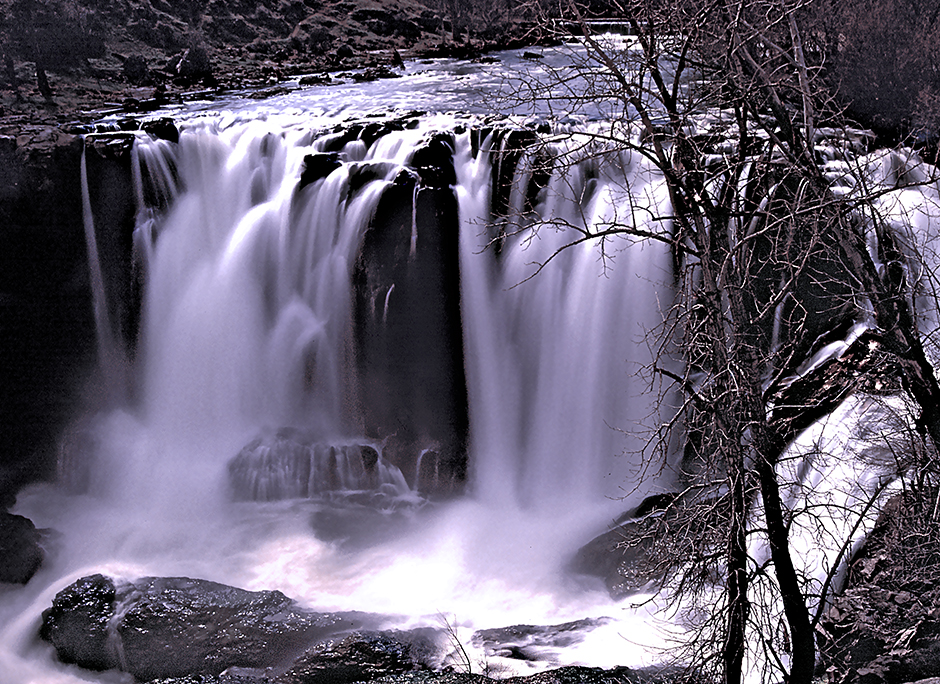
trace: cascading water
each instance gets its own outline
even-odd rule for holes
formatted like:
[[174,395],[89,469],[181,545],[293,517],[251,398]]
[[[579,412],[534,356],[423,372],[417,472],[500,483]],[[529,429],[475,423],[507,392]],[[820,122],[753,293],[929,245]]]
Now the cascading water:
[[585,141],[568,139],[554,150],[560,165],[543,191],[533,216],[523,216],[522,206],[530,174],[521,163],[511,199],[508,232],[500,257],[480,258],[486,237],[478,235],[488,214],[474,209],[474,203],[486,206],[486,180],[472,178],[475,168],[468,158],[459,190],[465,215],[484,217],[466,228],[463,235],[466,330],[471,367],[471,405],[478,485],[482,495],[496,501],[519,500],[529,505],[586,507],[604,497],[636,499],[634,488],[648,491],[655,479],[642,455],[644,437],[662,422],[646,373],[654,358],[645,336],[662,323],[661,306],[668,306],[671,262],[668,248],[654,241],[616,242],[604,253],[591,240],[572,245],[572,227],[595,234],[617,221],[642,228],[643,216],[667,216],[668,195],[662,178],[637,155],[622,153],[615,159],[564,154],[565,143],[575,149]]
[[[614,607],[599,589],[578,587],[561,571],[570,553],[663,479],[643,472],[643,428],[659,420],[640,370],[651,361],[643,335],[662,320],[657,307],[667,294],[668,248],[658,244],[621,244],[602,259],[588,243],[565,250],[534,278],[536,268],[564,245],[566,237],[552,222],[563,221],[595,232],[631,204],[660,209],[667,197],[654,173],[639,161],[625,156],[607,170],[591,157],[559,164],[518,234],[508,237],[500,250],[487,249],[492,136],[474,153],[470,130],[452,138],[461,221],[459,241],[460,300],[470,421],[467,496],[431,505],[418,491],[418,479],[441,440],[423,444],[414,470],[401,470],[384,457],[397,434],[364,435],[356,365],[357,303],[354,287],[364,242],[386,195],[401,185],[403,169],[436,131],[456,128],[452,117],[432,118],[368,142],[312,135],[299,120],[286,127],[258,120],[230,125],[195,125],[183,131],[175,151],[143,138],[138,142],[138,197],[176,191],[165,212],[140,207],[136,247],[147,281],[132,403],[94,418],[88,492],[58,499],[58,510],[49,509],[45,491],[25,492],[19,505],[39,523],[62,531],[67,541],[45,579],[54,589],[87,572],[197,576],[249,588],[276,588],[317,609],[353,609],[407,616],[392,624],[438,624],[444,614],[460,629],[528,622],[547,624],[603,615],[651,621],[648,611]],[[623,623],[596,631],[582,646],[551,657],[598,664],[644,663],[651,654],[617,635]],[[4,654],[4,665],[22,670],[24,681],[69,681],[68,668],[30,670],[26,629],[35,629],[36,612],[16,624],[18,651]],[[388,322],[404,295],[399,281],[369,299],[377,321]],[[407,262],[415,269],[427,239],[418,229],[421,204],[415,180]],[[254,469],[237,499],[279,499],[270,503],[233,501],[230,481],[240,449]],[[330,158],[330,168],[307,183],[312,158]],[[369,480],[344,465],[353,462],[380,471]],[[306,468],[299,485],[291,469],[298,453]],[[36,599],[37,610],[49,600],[49,589]]]

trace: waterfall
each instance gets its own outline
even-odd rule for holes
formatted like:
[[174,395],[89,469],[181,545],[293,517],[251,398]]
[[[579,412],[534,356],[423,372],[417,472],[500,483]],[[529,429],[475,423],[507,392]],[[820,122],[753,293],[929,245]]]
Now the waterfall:
[[488,236],[480,231],[490,218],[487,194],[490,170],[485,156],[460,162],[461,204],[466,222],[462,238],[467,346],[471,379],[471,405],[477,484],[483,496],[495,501],[516,497],[528,506],[538,501],[544,507],[585,505],[604,497],[636,501],[662,482],[655,470],[663,465],[643,453],[646,438],[662,424],[663,416],[649,374],[655,347],[646,337],[655,333],[670,302],[671,260],[668,247],[654,241],[636,241],[625,237],[569,244],[575,231],[597,234],[616,221],[642,229],[653,221],[648,217],[668,215],[668,194],[661,176],[638,154],[597,151],[585,152],[585,139],[564,137],[554,145],[555,167],[530,217],[521,211],[533,172],[524,159],[518,165],[510,201],[508,237],[498,257],[484,249]]
[[88,180],[86,150],[83,145],[80,163],[80,176],[84,231],[88,256],[90,278],[97,338],[99,365],[104,386],[104,394],[108,402],[116,404],[126,400],[126,360],[115,335],[109,311],[108,298],[98,248],[96,231]]
[[[337,133],[318,136],[299,126],[280,128],[256,120],[227,127],[197,126],[184,132],[176,149],[142,138],[138,143],[137,197],[143,198],[141,176],[159,179],[162,193],[176,194],[162,216],[150,209],[138,211],[138,245],[147,273],[138,377],[142,405],[134,412],[159,442],[161,465],[126,463],[106,467],[132,479],[107,485],[125,494],[134,485],[153,500],[164,486],[176,499],[181,489],[206,487],[193,474],[208,476],[216,496],[223,497],[225,465],[253,436],[289,427],[303,433],[306,444],[371,444],[382,457],[392,452],[385,442],[402,438],[390,425],[361,414],[375,388],[370,377],[356,382],[364,354],[395,367],[395,344],[426,344],[425,337],[397,337],[377,355],[357,347],[363,334],[397,335],[387,317],[404,306],[426,306],[407,291],[402,273],[362,285],[365,243],[372,226],[396,210],[392,198],[409,163],[421,171],[420,150],[439,133],[440,122],[425,123],[411,130],[390,130],[372,140]],[[528,217],[519,212],[502,250],[487,249],[487,224],[497,220],[488,204],[494,160],[500,152],[489,138],[474,150],[470,130],[450,139],[459,206],[459,308],[443,314],[458,319],[468,384],[470,491],[486,500],[519,507],[595,506],[601,500],[613,514],[661,483],[644,449],[645,439],[662,421],[646,371],[654,359],[645,339],[663,320],[659,306],[669,302],[669,250],[662,243],[608,239],[602,252],[590,241],[569,247],[561,223],[597,233],[611,222],[663,215],[668,199],[661,177],[638,155],[597,151],[585,154],[583,141],[559,138],[550,150],[557,162]],[[407,236],[404,271],[414,271],[419,238],[419,182],[402,195]],[[439,433],[424,439],[419,424],[414,465],[399,464],[408,477],[392,479],[414,490],[431,454],[446,448]],[[531,168],[519,163],[509,206],[522,207],[532,177]],[[360,331],[362,287],[374,288],[365,305],[388,332]],[[275,464],[266,445],[263,466],[282,479],[290,463]],[[443,224],[420,227],[428,236],[448,229]],[[177,170],[179,190],[168,179],[168,167]],[[270,498],[274,489],[255,483]]]

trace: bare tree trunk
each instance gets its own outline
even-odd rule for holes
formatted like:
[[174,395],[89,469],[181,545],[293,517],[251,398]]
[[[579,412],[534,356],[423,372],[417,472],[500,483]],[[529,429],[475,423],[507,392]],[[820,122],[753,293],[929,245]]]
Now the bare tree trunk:
[[728,567],[726,595],[728,604],[727,632],[725,636],[722,653],[724,668],[723,684],[741,684],[743,673],[743,664],[746,642],[746,629],[749,611],[747,562],[748,558],[746,535],[748,508],[745,473],[740,469],[730,475],[731,484],[731,506],[728,556],[727,563]]
[[450,0],[450,10],[452,29],[452,40],[455,45],[459,44],[461,31],[460,30],[460,4],[461,0]]
[[38,88],[43,97],[47,100],[51,100],[53,97],[53,92],[49,83],[45,68],[41,63],[37,62],[36,65],[36,72]]
[[5,54],[3,58],[4,65],[4,73],[10,89],[18,94],[18,83],[15,71],[14,63],[12,58],[9,54]]

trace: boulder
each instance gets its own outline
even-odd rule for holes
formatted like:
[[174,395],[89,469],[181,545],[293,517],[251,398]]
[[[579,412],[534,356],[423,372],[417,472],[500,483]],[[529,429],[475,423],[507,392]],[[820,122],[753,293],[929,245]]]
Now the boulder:
[[[141,129],[148,133],[152,138],[166,140],[173,143],[179,143],[179,130],[171,118],[164,117],[144,121],[141,125]],[[161,101],[163,93],[158,89],[154,94],[153,100],[163,105]]]
[[43,561],[44,555],[40,542],[42,537],[31,521],[25,517],[0,511],[0,582],[9,583],[26,584],[40,567]]
[[324,642],[309,650],[296,661],[287,672],[276,680],[277,684],[347,684],[360,681],[369,681],[388,675],[394,675],[416,670],[428,670],[426,656],[437,651],[434,632],[384,633],[363,632],[350,635],[337,643]]
[[676,498],[675,494],[659,494],[648,497],[635,509],[624,514],[617,519],[610,530],[596,537],[577,551],[569,566],[571,572],[601,578],[612,598],[619,600],[643,590],[649,583],[662,577],[659,561],[663,551],[658,547],[669,544],[669,540],[662,537],[657,531],[657,527],[668,529],[668,521],[678,518],[680,510],[672,505]]
[[81,578],[57,594],[51,607],[43,612],[43,621],[40,634],[43,639],[52,643],[60,660],[67,663],[74,663],[91,670],[103,670],[115,667],[118,663],[110,646],[108,628],[115,611],[116,589],[112,579],[99,574]]
[[252,592],[204,580],[184,578],[143,578],[131,583],[117,584],[109,578],[97,575],[78,580],[57,595],[51,608],[44,612],[41,636],[54,645],[60,659],[90,669],[120,668],[142,681],[191,675],[217,675],[230,668],[286,667],[311,644],[360,627],[364,616],[353,614],[312,613],[300,610],[289,598],[277,591]]

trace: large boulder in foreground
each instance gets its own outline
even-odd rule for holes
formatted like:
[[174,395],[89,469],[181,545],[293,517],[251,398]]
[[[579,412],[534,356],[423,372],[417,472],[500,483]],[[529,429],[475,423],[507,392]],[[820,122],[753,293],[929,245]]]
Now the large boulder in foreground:
[[98,574],[81,578],[57,594],[50,609],[44,610],[41,637],[54,645],[60,660],[94,670],[105,670],[116,666],[116,660],[109,643],[108,627],[115,612],[116,590],[114,583],[110,578]]
[[190,675],[216,675],[229,668],[286,667],[310,645],[327,638],[361,627],[364,615],[317,613],[301,611],[290,598],[277,591],[252,592],[204,580],[184,578],[143,578],[131,583],[116,583],[108,577],[97,575],[80,579],[56,595],[51,609],[44,611],[41,636],[55,646],[59,659],[93,670],[120,668],[142,681]]

